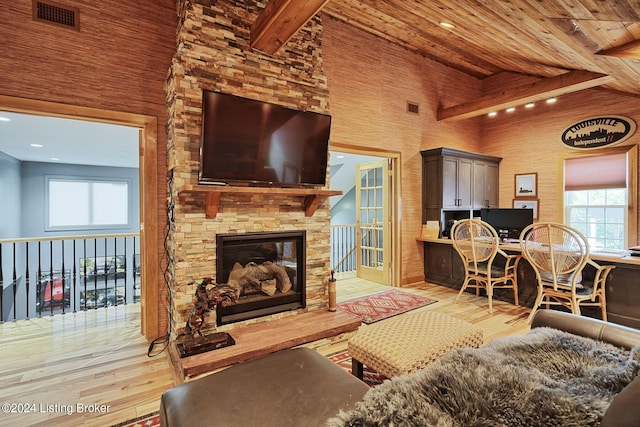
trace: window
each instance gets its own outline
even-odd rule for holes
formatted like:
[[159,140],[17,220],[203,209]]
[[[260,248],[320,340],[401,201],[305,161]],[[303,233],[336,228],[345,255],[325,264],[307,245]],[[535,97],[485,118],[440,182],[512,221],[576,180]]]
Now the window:
[[48,229],[83,229],[106,228],[129,225],[128,214],[129,184],[128,180],[86,179],[47,177],[48,219]]
[[568,224],[582,232],[588,239],[591,248],[620,249],[626,249],[625,239],[627,194],[627,189],[611,189],[585,190],[569,191],[565,192],[566,204],[566,211],[569,219]]
[[628,160],[626,152],[593,156],[584,156],[565,159],[564,168],[565,175],[564,188],[565,223],[579,230],[587,237],[591,250],[599,249],[622,250],[628,248],[628,232],[629,227],[628,208]]

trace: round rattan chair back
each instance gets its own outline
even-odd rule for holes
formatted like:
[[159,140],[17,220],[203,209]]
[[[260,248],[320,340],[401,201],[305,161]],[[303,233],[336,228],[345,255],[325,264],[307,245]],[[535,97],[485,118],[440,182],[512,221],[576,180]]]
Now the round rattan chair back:
[[470,219],[464,219],[456,222],[452,228],[451,233],[451,238],[455,248],[465,260],[477,262],[478,263],[486,262],[494,257],[498,249],[499,241],[496,231],[487,223],[480,220]]
[[539,274],[544,281],[555,284],[563,282],[567,283],[575,272],[581,270],[588,258],[589,254],[588,242],[585,236],[577,230],[564,224],[550,223],[534,223],[524,229],[520,238],[521,242],[522,254]]

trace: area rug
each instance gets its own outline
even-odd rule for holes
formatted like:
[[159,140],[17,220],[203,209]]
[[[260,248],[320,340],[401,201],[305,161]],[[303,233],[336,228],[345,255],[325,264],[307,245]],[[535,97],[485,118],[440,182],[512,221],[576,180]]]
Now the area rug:
[[[330,360],[350,373],[352,372],[352,360],[347,351],[346,350],[327,356]],[[364,365],[363,374],[363,379],[365,383],[372,387],[381,383],[388,378],[371,369]]]
[[484,346],[476,349],[453,349],[423,369],[408,375],[398,376],[370,389],[356,408],[329,421],[327,427],[365,426],[437,426],[460,427],[472,426],[535,427],[597,427],[614,396],[640,374],[640,344],[630,351],[618,348],[606,343],[541,326],[524,335],[494,339]]
[[160,426],[160,417],[158,411],[130,420],[117,424],[111,427],[153,427]]
[[413,310],[437,302],[437,301],[410,293],[395,289],[381,292],[368,296],[342,302],[338,304],[338,309],[357,315],[363,323],[369,324]]

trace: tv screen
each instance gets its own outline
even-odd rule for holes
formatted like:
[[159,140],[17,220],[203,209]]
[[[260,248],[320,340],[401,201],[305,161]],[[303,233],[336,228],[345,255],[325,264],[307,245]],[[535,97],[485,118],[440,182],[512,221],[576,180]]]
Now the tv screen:
[[283,186],[324,186],[326,181],[331,116],[312,112],[297,110],[273,104],[210,91],[203,91],[203,112],[199,183],[247,184]]
[[519,238],[521,232],[524,228],[533,223],[533,209],[509,208],[485,208],[481,210],[481,219],[491,225],[496,231],[500,237],[512,238],[515,239]]

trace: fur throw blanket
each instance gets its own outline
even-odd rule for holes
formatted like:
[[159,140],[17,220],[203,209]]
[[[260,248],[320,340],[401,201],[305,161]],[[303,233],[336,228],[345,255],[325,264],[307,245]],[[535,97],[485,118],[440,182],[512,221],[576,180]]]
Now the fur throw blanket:
[[449,352],[423,370],[389,380],[369,390],[355,409],[346,413],[342,412],[328,422],[330,427],[345,426],[436,426],[440,427],[549,426],[575,427],[598,426],[612,398],[640,373],[640,345],[629,351],[618,348],[606,343],[549,328],[537,328],[525,335],[497,339],[478,349],[457,349]]

